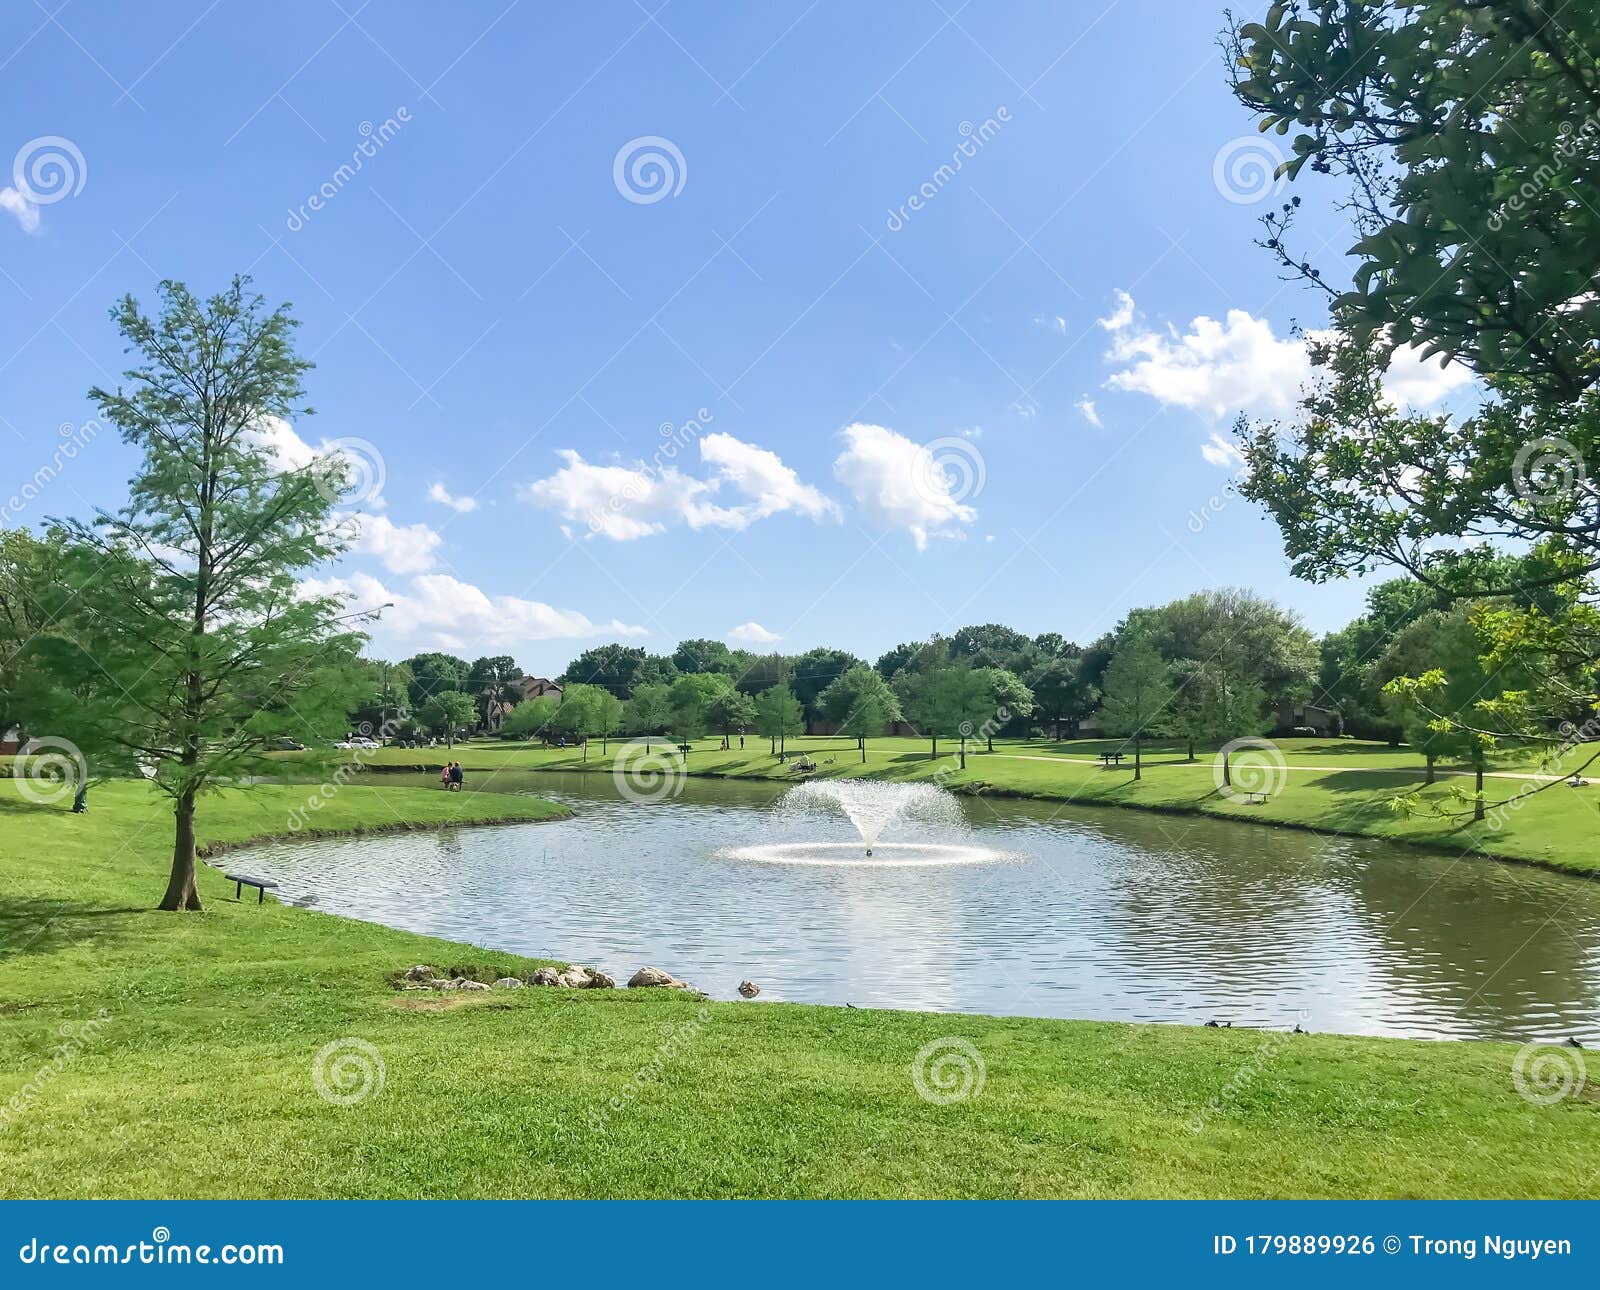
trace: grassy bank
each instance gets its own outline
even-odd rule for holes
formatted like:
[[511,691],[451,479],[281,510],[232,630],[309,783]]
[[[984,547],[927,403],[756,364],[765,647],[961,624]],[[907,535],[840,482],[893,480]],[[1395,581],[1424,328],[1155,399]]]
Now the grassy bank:
[[[1479,824],[1467,818],[1472,780],[1460,767],[1441,766],[1438,783],[1424,787],[1421,761],[1411,750],[1352,740],[1298,739],[1276,741],[1284,763],[1266,803],[1255,804],[1217,792],[1213,753],[1203,748],[1191,763],[1183,746],[1159,745],[1145,753],[1143,778],[1134,781],[1130,761],[1109,769],[1099,763],[1100,752],[1122,746],[1111,741],[996,741],[993,755],[969,746],[966,770],[959,770],[953,748],[942,745],[935,760],[926,740],[884,739],[869,742],[865,763],[850,740],[806,738],[790,741],[791,752],[804,752],[817,762],[819,776],[860,776],[911,783],[936,779],[955,791],[1021,796],[1050,801],[1142,808],[1365,836],[1539,865],[1592,877],[1600,874],[1600,766],[1592,785],[1576,789],[1560,785],[1526,799],[1517,798],[1540,783],[1524,777],[1538,770],[1538,754],[1524,750],[1503,756],[1485,784],[1490,818]],[[363,756],[374,766],[437,766],[450,756],[480,774],[502,769],[613,771],[619,745],[604,754],[593,744],[586,762],[578,750],[476,740],[451,750],[386,748]],[[794,768],[769,756],[767,740],[748,738],[746,748],[720,751],[720,740],[699,741],[686,761],[692,775],[795,780]],[[1403,814],[1390,806],[1397,795],[1421,789],[1421,810]],[[1579,752],[1568,759],[1575,766],[1588,755]]]
[[[1592,1092],[1547,1108],[1528,1104],[1512,1087],[1514,1047],[885,1012],[757,1003],[711,1004],[664,992],[523,990],[475,994],[396,993],[384,974],[414,962],[528,969],[534,962],[288,907],[234,902],[218,874],[202,874],[203,915],[149,912],[163,885],[170,818],[139,783],[97,788],[88,817],[26,804],[0,783],[0,1105],[14,1108],[0,1135],[0,1196],[968,1195],[997,1196],[1593,1196],[1600,1187],[1600,1102]],[[385,787],[344,788],[317,816],[332,831],[548,816],[553,808],[534,799]],[[200,825],[208,842],[275,832],[306,789],[271,786],[206,802]],[[382,1090],[349,1107],[324,1101],[311,1078],[316,1053],[341,1038],[372,1044],[385,1072]],[[945,1106],[918,1096],[911,1068],[924,1045],[954,1039],[970,1042],[986,1072],[980,1092]]]

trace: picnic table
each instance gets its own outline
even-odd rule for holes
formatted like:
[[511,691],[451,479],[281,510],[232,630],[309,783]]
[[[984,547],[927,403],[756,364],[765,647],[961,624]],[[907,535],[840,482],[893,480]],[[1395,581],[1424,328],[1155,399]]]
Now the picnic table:
[[1113,765],[1119,765],[1125,754],[1118,752],[1104,752],[1100,754],[1104,766],[1109,767]]

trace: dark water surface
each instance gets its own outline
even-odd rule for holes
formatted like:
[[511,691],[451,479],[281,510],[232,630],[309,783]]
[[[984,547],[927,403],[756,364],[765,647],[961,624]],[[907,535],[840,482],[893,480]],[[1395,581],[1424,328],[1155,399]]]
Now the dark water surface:
[[[1131,811],[964,799],[969,832],[929,839],[991,849],[1001,857],[985,863],[932,866],[759,863],[735,854],[750,845],[855,839],[843,817],[792,818],[772,810],[782,786],[692,779],[678,798],[643,806],[621,799],[608,776],[503,773],[475,776],[476,786],[558,798],[578,813],[566,822],[277,845],[252,853],[251,865],[281,882],[283,897],[344,915],[516,952],[595,964],[622,980],[643,963],[663,967],[717,997],[732,997],[741,977],[760,982],[764,999],[1006,1014],[1196,1023],[1212,1019],[1325,1031],[1443,1038],[1600,1039],[1600,883],[1532,869],[1277,829]],[[916,828],[895,826],[885,840],[916,838]],[[377,784],[433,783],[432,779],[393,776]]]

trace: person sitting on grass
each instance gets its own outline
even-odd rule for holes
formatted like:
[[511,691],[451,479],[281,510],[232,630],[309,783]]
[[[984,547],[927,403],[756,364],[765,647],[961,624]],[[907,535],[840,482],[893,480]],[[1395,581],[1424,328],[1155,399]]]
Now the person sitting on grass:
[[448,763],[442,768],[440,778],[441,786],[449,789],[451,782],[451,763]]

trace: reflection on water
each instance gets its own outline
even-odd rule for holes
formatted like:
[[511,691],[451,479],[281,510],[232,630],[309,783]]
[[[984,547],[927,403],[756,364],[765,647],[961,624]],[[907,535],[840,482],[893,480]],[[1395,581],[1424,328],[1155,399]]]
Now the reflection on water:
[[497,775],[476,786],[559,797],[579,813],[572,821],[273,846],[251,856],[290,899],[314,900],[320,909],[511,951],[594,963],[622,979],[644,963],[659,965],[718,997],[731,998],[741,977],[758,981],[766,999],[1045,1016],[1289,1026],[1304,1012],[1309,1030],[1512,1040],[1596,1035],[1600,1021],[1600,884],[1536,870],[1269,828],[1125,811],[1062,811],[1039,804],[963,801],[971,831],[951,839],[1004,853],[996,864],[909,865],[760,863],[740,849],[856,839],[847,820],[790,819],[769,809],[781,789],[761,784],[692,781],[680,798],[642,806],[617,799],[608,776]]

